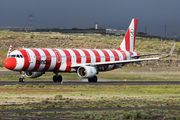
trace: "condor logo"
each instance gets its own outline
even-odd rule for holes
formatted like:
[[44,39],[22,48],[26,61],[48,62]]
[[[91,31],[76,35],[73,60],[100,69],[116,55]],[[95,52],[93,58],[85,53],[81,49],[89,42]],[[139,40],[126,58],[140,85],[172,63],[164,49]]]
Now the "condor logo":
[[36,60],[36,64],[50,64],[51,62],[51,60]]

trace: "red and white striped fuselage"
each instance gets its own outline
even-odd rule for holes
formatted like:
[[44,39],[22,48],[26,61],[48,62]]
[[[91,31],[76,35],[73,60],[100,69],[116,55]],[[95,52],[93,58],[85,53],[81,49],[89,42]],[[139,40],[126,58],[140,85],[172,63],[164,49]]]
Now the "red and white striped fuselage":
[[[55,71],[64,72],[75,72],[78,70],[70,67],[72,66],[70,65],[92,63],[105,62],[112,61],[110,62],[117,61],[128,60],[132,59],[130,55],[139,55],[139,53],[135,52],[119,50],[96,49],[38,49],[40,48],[36,49],[35,48],[31,49],[27,48],[29,49],[19,49],[14,51],[10,53],[9,57],[6,59],[11,59],[11,64],[9,65],[9,69],[16,71],[28,71],[45,72],[50,71],[57,72]],[[117,68],[117,66],[115,65],[106,65],[102,66],[102,69],[97,70],[99,71],[108,71]],[[8,68],[8,65],[6,65],[6,68]],[[123,63],[122,66],[124,65]]]

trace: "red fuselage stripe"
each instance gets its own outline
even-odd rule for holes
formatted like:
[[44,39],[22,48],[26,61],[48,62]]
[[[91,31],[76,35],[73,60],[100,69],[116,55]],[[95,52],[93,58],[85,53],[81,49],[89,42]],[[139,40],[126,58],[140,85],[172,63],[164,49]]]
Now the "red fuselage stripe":
[[[110,50],[113,54],[115,58],[115,61],[119,61],[119,57],[117,52],[113,50]],[[117,67],[115,64],[112,69],[118,68]]]
[[[31,49],[34,53],[36,57],[36,59],[35,63],[37,60],[40,61],[41,61],[41,56],[39,52],[35,49]],[[35,65],[32,71],[36,71],[40,66],[40,64],[36,64],[36,62]]]
[[71,60],[71,54],[67,51],[69,50],[63,49],[61,50],[65,53],[66,57],[66,63],[67,65],[65,70],[66,72],[70,72],[71,70],[71,63],[72,65]]
[[[127,58],[126,53],[123,51],[119,51],[121,52],[123,56],[123,60],[126,60]],[[126,64],[124,63],[121,65],[124,66]]]
[[[107,51],[103,50],[101,50],[103,53],[105,57],[105,62],[110,61],[110,56]],[[103,69],[106,70],[108,70],[106,69],[110,66],[109,65],[105,65],[107,66]]]
[[101,62],[100,56],[98,52],[96,50],[92,50],[92,51],[95,55],[96,59],[96,62]]
[[[46,60],[49,61],[51,61],[51,55],[50,54],[48,51],[49,50],[44,49],[40,49],[45,53],[46,57]],[[45,66],[43,70],[41,71],[47,71],[51,64],[52,63],[50,62],[50,64],[45,64]]]
[[[60,67],[62,60],[61,62],[61,57],[59,51],[55,49],[51,49],[54,53],[56,57],[56,63],[54,69],[51,71],[57,71]],[[58,58],[60,60],[58,64]]]
[[79,52],[77,50],[73,49],[71,50],[75,53],[76,57],[76,61],[79,65],[81,62],[81,56]]
[[86,63],[91,63],[91,57],[88,51],[83,49],[82,50],[84,53],[86,57]]

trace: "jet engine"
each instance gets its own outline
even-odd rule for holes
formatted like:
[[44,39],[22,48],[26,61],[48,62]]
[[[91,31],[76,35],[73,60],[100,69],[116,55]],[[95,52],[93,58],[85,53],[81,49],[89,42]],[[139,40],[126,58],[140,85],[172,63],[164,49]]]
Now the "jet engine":
[[94,77],[97,73],[97,71],[95,67],[87,66],[82,66],[78,68],[77,72],[79,76],[79,77],[84,78],[90,78]]
[[41,76],[41,75],[45,73],[46,72],[25,72],[25,75],[29,78],[36,78]]

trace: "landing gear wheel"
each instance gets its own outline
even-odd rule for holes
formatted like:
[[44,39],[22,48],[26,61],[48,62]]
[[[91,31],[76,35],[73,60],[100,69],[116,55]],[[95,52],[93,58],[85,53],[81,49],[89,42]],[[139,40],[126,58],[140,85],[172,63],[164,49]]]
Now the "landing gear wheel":
[[97,82],[97,76],[94,76],[93,78],[92,76],[93,82]]
[[62,82],[62,76],[60,75],[56,76],[55,74],[53,77],[53,81],[56,82]]
[[93,82],[92,78],[88,78],[88,82]]
[[56,78],[58,82],[62,82],[62,76],[60,75],[59,74],[57,78]]
[[95,76],[91,78],[88,78],[88,82],[97,82],[98,79],[97,76]]
[[24,82],[25,80],[25,78],[19,78],[19,82]]
[[53,76],[53,81],[56,82],[57,82],[56,75]]

